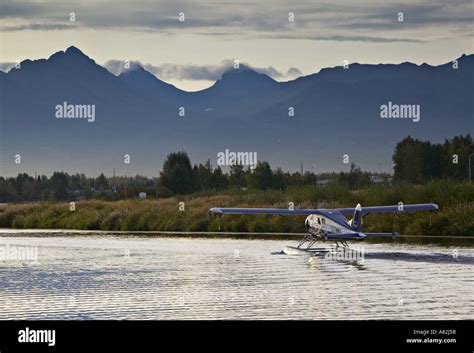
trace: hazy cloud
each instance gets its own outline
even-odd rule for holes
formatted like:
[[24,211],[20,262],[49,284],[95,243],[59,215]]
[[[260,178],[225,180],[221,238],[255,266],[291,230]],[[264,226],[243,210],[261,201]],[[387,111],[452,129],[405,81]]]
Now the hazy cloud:
[[35,23],[31,24],[19,25],[6,26],[2,26],[0,27],[1,31],[6,32],[18,31],[29,30],[60,30],[73,29],[77,29],[77,27],[73,25],[57,24],[46,24]]
[[16,63],[14,62],[0,62],[0,71],[7,72],[12,68],[14,67]]
[[[306,39],[304,40],[325,41],[352,42],[359,42],[382,43],[395,43],[399,42],[410,43],[422,43],[426,40],[412,38],[390,37],[369,36],[357,35],[341,35],[313,36],[309,35],[303,36],[284,35],[278,37],[281,38],[297,40]],[[268,37],[273,38],[273,35],[269,35]]]
[[[137,61],[130,62],[130,69],[134,71],[139,65],[155,75],[159,78],[166,81],[171,80],[199,80],[216,81],[221,77],[223,73],[233,68],[233,60],[227,59],[216,65],[188,65],[166,64],[157,66],[150,64],[143,64]],[[267,67],[255,67],[247,63],[241,63],[240,65],[250,68],[255,71],[269,76],[276,80],[289,80],[303,75],[299,69],[292,67],[286,72],[280,71],[271,66]],[[120,74],[124,69],[125,62],[120,60],[108,60],[103,66],[116,75]]]

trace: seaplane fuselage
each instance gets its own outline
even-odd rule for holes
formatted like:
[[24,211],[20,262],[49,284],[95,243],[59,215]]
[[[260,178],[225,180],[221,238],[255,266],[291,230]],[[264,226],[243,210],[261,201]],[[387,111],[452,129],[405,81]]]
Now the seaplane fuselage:
[[323,215],[319,214],[312,214],[307,217],[305,221],[305,225],[306,231],[310,233],[315,236],[321,237],[325,234],[330,234],[353,233],[358,233],[352,230],[349,222],[345,222],[345,224],[338,223],[329,218],[328,218]]

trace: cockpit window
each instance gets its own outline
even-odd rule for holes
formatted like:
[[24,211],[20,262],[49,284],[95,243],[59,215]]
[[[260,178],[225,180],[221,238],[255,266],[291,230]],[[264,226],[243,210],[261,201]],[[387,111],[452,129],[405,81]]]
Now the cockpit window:
[[321,219],[323,226],[325,223],[325,219],[323,218]]

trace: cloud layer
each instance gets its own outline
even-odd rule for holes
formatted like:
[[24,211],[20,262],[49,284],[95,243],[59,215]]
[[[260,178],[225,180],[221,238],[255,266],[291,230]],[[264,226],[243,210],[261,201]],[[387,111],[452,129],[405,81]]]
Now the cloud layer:
[[[330,41],[397,42],[419,42],[446,36],[471,36],[473,31],[473,15],[474,6],[472,0],[454,0],[449,2],[438,0],[429,1],[425,0],[404,1],[385,3],[378,0],[340,0],[336,2],[318,2],[303,0],[292,2],[281,0],[266,0],[255,2],[202,1],[198,3],[190,0],[164,1],[122,1],[80,2],[68,0],[57,2],[28,2],[11,0],[0,4],[0,17],[3,23],[0,28],[3,32],[22,31],[61,31],[81,28],[163,32],[168,34],[187,33],[218,36],[241,36],[254,37],[263,35],[268,38],[286,38]],[[404,20],[402,24],[397,20],[399,12],[403,12]],[[75,13],[75,22],[68,21],[71,12]],[[179,13],[184,13],[184,22],[179,21]],[[289,13],[294,13],[294,22],[289,21]]]
[[[130,67],[132,70],[137,65],[142,67],[164,81],[175,80],[196,80],[215,81],[219,79],[223,73],[229,70],[233,67],[233,60],[228,59],[222,61],[217,65],[188,65],[166,64],[157,66],[150,64],[143,64],[137,61],[131,62]],[[265,74],[278,81],[290,80],[298,77],[302,75],[301,71],[296,68],[292,67],[286,72],[280,71],[271,66],[267,67],[255,67],[247,63],[240,64],[255,70],[257,72]],[[120,60],[108,60],[103,66],[116,75],[120,74],[123,71],[125,62]]]

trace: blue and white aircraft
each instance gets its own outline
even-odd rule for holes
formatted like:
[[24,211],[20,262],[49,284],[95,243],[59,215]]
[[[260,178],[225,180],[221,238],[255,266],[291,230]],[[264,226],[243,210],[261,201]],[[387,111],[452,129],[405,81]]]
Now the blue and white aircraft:
[[[322,209],[288,209],[266,208],[225,208],[217,207],[209,209],[214,213],[221,214],[257,214],[280,215],[308,215],[305,221],[305,226],[307,233],[296,248],[310,250],[317,238],[335,240],[337,246],[339,240],[345,248],[347,245],[346,240],[361,240],[376,237],[396,237],[398,233],[362,233],[363,217],[371,213],[391,213],[438,210],[438,205],[434,204],[406,204],[400,203],[399,205],[363,207],[359,204],[354,208]],[[352,219],[347,219],[346,216],[352,214]]]

